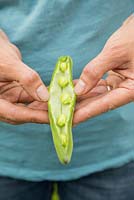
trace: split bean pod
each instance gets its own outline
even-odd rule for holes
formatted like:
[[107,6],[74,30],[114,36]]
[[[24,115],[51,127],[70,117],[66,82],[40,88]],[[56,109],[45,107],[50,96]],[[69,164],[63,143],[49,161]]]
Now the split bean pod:
[[71,57],[67,56],[63,56],[58,59],[55,69],[53,73],[51,82],[49,87],[50,99],[49,97],[48,107],[50,123],[54,143],[55,147],[58,157],[61,162],[61,163],[66,164],[70,162],[73,149],[72,125],[72,121],[74,110],[76,100],[76,96],[74,92],[74,88],[72,80],[72,61]]

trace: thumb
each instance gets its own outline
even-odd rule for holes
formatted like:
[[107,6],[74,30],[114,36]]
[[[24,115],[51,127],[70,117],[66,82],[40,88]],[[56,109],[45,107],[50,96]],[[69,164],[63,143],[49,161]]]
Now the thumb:
[[27,92],[30,96],[32,96],[35,100],[42,101],[47,101],[49,98],[49,94],[47,88],[42,81],[39,75],[39,74],[29,67],[22,62],[19,62],[18,70],[17,71],[16,78],[17,80],[21,85]]
[[74,88],[76,94],[79,95],[83,94],[87,92],[93,88],[98,82],[102,77],[103,75],[114,67],[115,67],[115,62],[111,61],[111,59],[102,52],[101,53],[86,65],[82,72],[79,80],[75,86],[75,90]]
[[75,87],[75,93],[78,95],[86,93],[87,91],[92,89],[102,77],[104,74],[110,70],[112,70],[119,67],[120,66],[124,63],[129,61],[128,51],[125,49],[129,48],[125,46],[126,42],[124,42],[122,35],[124,35],[123,29],[121,28],[119,28],[107,41],[103,49],[98,56],[93,59],[92,61],[87,64],[83,70],[79,80]]

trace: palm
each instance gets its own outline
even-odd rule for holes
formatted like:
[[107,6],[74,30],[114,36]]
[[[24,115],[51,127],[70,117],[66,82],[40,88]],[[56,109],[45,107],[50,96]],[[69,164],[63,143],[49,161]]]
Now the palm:
[[[16,105],[18,107],[22,106],[25,107],[36,110],[40,110],[47,111],[47,103],[36,101],[15,81],[12,82],[0,82],[0,100],[3,102],[1,103],[6,102],[11,103],[10,107],[12,107],[12,105]],[[24,121],[16,123],[8,119],[5,119],[1,118],[0,120],[6,122],[13,124],[20,124]]]
[[132,101],[134,101],[134,92],[133,94],[134,88],[134,80],[133,80],[127,76],[126,78],[125,74],[127,74],[127,71],[123,71],[123,73],[122,74],[118,72],[119,73],[111,71],[110,71],[108,76],[106,80],[103,80],[103,85],[108,85],[110,86],[112,90],[111,91],[107,91],[100,94],[97,94],[90,92],[87,93],[87,98],[80,99],[82,100],[78,102],[77,101],[73,122],[75,124],[77,124],[86,120],[92,117],[96,116],[100,114],[116,108],[120,106],[128,103]]

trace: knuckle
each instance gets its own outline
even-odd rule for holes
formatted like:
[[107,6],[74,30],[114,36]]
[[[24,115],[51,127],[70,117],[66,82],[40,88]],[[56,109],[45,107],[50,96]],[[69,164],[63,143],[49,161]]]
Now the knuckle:
[[88,78],[89,74],[89,70],[88,67],[85,67],[83,70],[82,78],[83,76],[83,78],[86,77]]
[[106,56],[108,56],[112,58],[116,56],[118,55],[116,55],[119,50],[119,46],[118,48],[115,44],[111,44],[110,46],[106,46],[106,48],[104,48],[104,52]]
[[126,46],[118,42],[114,41],[110,42],[109,44],[109,41],[106,45],[103,50],[103,52],[106,58],[107,57],[111,59],[111,62],[113,62],[114,60],[114,64],[115,68],[117,64],[117,67],[121,62],[128,61],[127,57],[128,59],[128,57],[126,49]]
[[106,99],[101,100],[101,104],[103,105],[101,108],[101,113],[105,113],[109,111],[113,110],[117,107],[116,106],[113,102],[109,102],[109,98],[104,98]]
[[111,103],[108,105],[107,111],[114,110],[116,107],[117,106]]
[[11,108],[10,111],[8,118],[9,119],[15,123],[17,123],[19,120],[18,116],[18,112],[15,108]]
[[15,44],[10,43],[10,45],[17,54],[20,59],[22,59],[22,57],[20,51],[17,46],[13,45]]
[[134,89],[132,90],[128,90],[128,98],[129,102],[132,102],[134,99]]
[[88,78],[86,79],[92,80],[90,79],[95,80],[99,78],[98,70],[96,68],[92,69],[94,68],[90,69],[89,65],[88,67],[85,67],[83,71],[84,76]]
[[30,120],[31,123],[39,123],[39,122],[36,118],[32,117]]
[[132,13],[122,24],[123,26],[128,25],[131,21],[134,22],[134,15]]
[[34,82],[38,81],[39,77],[38,73],[33,70],[31,70],[27,71],[27,73],[23,76],[23,80],[22,78],[24,84],[29,85],[33,84]]
[[84,113],[85,113],[86,118],[90,118],[91,116],[91,111],[89,109],[85,109]]

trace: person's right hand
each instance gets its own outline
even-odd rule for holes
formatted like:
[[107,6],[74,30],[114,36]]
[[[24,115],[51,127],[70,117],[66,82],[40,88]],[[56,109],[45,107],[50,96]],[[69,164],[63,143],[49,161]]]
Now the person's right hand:
[[[40,102],[43,101],[43,102],[48,100],[49,96],[49,94],[47,88],[43,83],[38,74],[33,70],[22,62],[21,58],[21,54],[18,48],[10,42],[6,34],[1,30],[0,31],[0,121],[6,121],[4,122],[13,121],[13,123],[25,123],[29,122],[44,123],[48,123],[48,117],[46,113],[43,113],[46,111],[42,111],[39,109],[35,109],[37,110],[24,106],[22,106],[15,104],[11,101],[7,99],[3,99],[2,95],[6,85],[18,84],[18,86],[17,91],[20,87],[27,94],[28,98],[34,99],[32,101]],[[12,92],[12,93],[9,98],[15,98],[16,94]],[[14,103],[18,103],[19,102],[14,102]],[[6,89],[8,90],[10,87]]]
[[48,112],[47,102],[43,102],[34,100],[16,81],[12,81],[14,82],[0,82],[0,121],[16,125],[30,122],[31,123],[49,123]]

